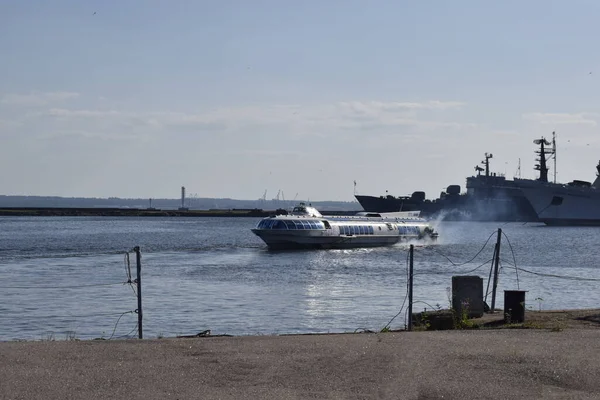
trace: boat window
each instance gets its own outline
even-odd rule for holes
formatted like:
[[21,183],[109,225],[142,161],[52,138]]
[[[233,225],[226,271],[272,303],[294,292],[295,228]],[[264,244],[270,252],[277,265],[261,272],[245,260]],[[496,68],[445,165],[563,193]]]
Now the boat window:
[[318,228],[315,222],[313,221],[309,221],[309,222],[311,229],[318,229]]
[[279,220],[275,220],[271,229],[279,229],[277,230],[287,229],[286,226],[283,221]]
[[361,234],[365,234],[364,226],[360,226],[359,229],[359,233]]
[[311,229],[311,227],[308,221],[302,221],[302,222],[304,229]]
[[296,229],[304,229],[302,224],[301,221],[294,220],[296,221],[292,221],[295,223],[296,227]]
[[323,223],[320,221],[315,221],[315,226],[316,224],[317,229],[321,229],[321,230],[325,228]]
[[322,221],[326,229],[331,229],[331,226],[328,221]]
[[264,220],[261,220],[258,224],[256,228],[258,229],[262,229],[262,228],[264,224]]
[[296,227],[293,221],[284,221],[287,227],[287,229],[294,230],[296,229]]
[[343,226],[339,226],[340,233],[341,235],[345,235],[346,234],[345,231],[345,227]]
[[374,231],[373,226],[369,226],[368,228],[369,230],[369,234],[372,234],[370,235],[374,234]]

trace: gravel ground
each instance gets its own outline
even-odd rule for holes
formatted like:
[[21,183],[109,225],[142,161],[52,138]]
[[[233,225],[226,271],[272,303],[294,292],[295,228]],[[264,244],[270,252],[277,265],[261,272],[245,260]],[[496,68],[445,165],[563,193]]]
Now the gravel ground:
[[485,329],[465,331],[403,332],[321,335],[230,337],[112,341],[0,342],[0,399],[338,399],[506,399],[511,398],[600,399],[600,329]]

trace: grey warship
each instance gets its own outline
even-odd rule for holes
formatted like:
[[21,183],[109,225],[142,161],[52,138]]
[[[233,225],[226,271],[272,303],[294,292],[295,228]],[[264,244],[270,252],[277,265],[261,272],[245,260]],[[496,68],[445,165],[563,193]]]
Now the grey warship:
[[413,192],[411,196],[396,197],[391,195],[379,196],[354,195],[365,211],[376,212],[421,211],[421,216],[429,218],[438,218],[443,220],[460,221],[538,222],[539,218],[533,207],[521,189],[534,183],[548,183],[548,161],[556,156],[556,138],[554,132],[552,143],[543,138],[534,141],[539,147],[535,152],[538,157],[535,168],[539,173],[539,178],[534,180],[518,179],[510,180],[503,175],[490,172],[490,160],[494,155],[485,152],[485,157],[481,164],[475,167],[477,175],[466,178],[466,193],[461,193],[460,185],[451,185],[434,200],[428,200],[422,191]]

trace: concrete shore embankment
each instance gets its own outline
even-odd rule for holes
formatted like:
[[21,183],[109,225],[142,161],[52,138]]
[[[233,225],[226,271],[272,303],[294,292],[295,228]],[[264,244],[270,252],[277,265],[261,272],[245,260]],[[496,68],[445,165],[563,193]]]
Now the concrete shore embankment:
[[599,310],[530,313],[539,329],[490,329],[315,335],[174,338],[145,340],[0,342],[0,399],[10,399],[259,399],[506,399],[511,398],[600,399],[600,385],[597,378],[600,374],[600,332],[597,321]]
[[498,399],[519,398],[600,399],[600,386],[597,379],[600,374],[600,330],[495,330],[280,336],[110,341],[14,342],[0,343],[0,399],[11,399],[309,399]]

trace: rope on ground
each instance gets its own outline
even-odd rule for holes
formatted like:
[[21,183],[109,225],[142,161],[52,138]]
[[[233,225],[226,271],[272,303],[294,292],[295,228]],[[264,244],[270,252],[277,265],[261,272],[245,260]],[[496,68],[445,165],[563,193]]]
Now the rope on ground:
[[441,307],[438,303],[437,307],[435,307],[428,303],[424,301],[413,301],[413,305],[419,303],[425,304],[433,310],[437,310],[441,309]]
[[574,276],[570,276],[553,274],[540,273],[528,270],[522,268],[518,268],[520,271],[531,274],[539,276],[547,277],[551,277],[563,279],[581,281],[600,282],[600,278],[587,278]]
[[[406,303],[408,296],[408,287],[410,279],[409,264],[409,258],[410,254],[407,250],[406,265],[406,277],[407,275],[406,291],[404,299],[400,308],[400,309],[397,314],[393,316],[389,322],[382,329],[382,331],[388,329],[389,329],[390,325],[402,312]],[[414,277],[414,272],[413,275]]]
[[45,315],[42,319],[42,317],[38,319],[42,320],[50,318],[86,318],[97,317],[116,316],[122,314],[120,313],[116,313],[114,312],[110,313],[106,312],[108,313],[99,313],[83,315]]
[[134,313],[134,311],[129,311],[121,313],[121,314],[117,320],[114,327],[113,331],[111,335],[108,339],[109,341],[113,337],[116,330],[118,324],[120,320],[123,316],[127,314]]
[[477,258],[485,248],[489,242],[490,240],[496,232],[492,232],[485,242],[480,250],[469,260],[462,263],[457,263],[453,262],[450,258],[438,250],[433,246],[427,247],[427,249],[429,249],[440,255],[448,260],[453,266],[457,267],[465,265],[471,262]]
[[[493,260],[494,259],[489,259],[476,267],[473,269],[467,271],[459,272],[452,272],[456,275],[466,275],[474,272]],[[446,271],[441,271],[439,272],[429,272],[413,273],[413,276],[422,275],[445,275],[449,273]]]
[[505,237],[509,245],[513,258],[516,276],[517,285],[517,289],[520,289],[519,282],[518,270],[517,265],[515,254],[512,246],[510,241],[508,237],[504,231],[502,231],[503,236]]
[[129,283],[127,282],[120,282],[116,283],[103,283],[99,284],[81,285],[59,286],[0,286],[0,289],[72,289],[85,288],[94,287],[109,286],[124,285]]
[[132,280],[131,272],[131,268],[129,252],[125,252],[125,270],[127,278],[127,282],[132,290],[135,297],[137,297],[137,292],[133,284],[133,283],[137,283],[137,280]]
[[132,334],[138,330],[138,325],[137,321],[136,324],[134,328],[131,331],[124,335],[116,336],[114,337],[117,338],[131,338],[136,336]]

